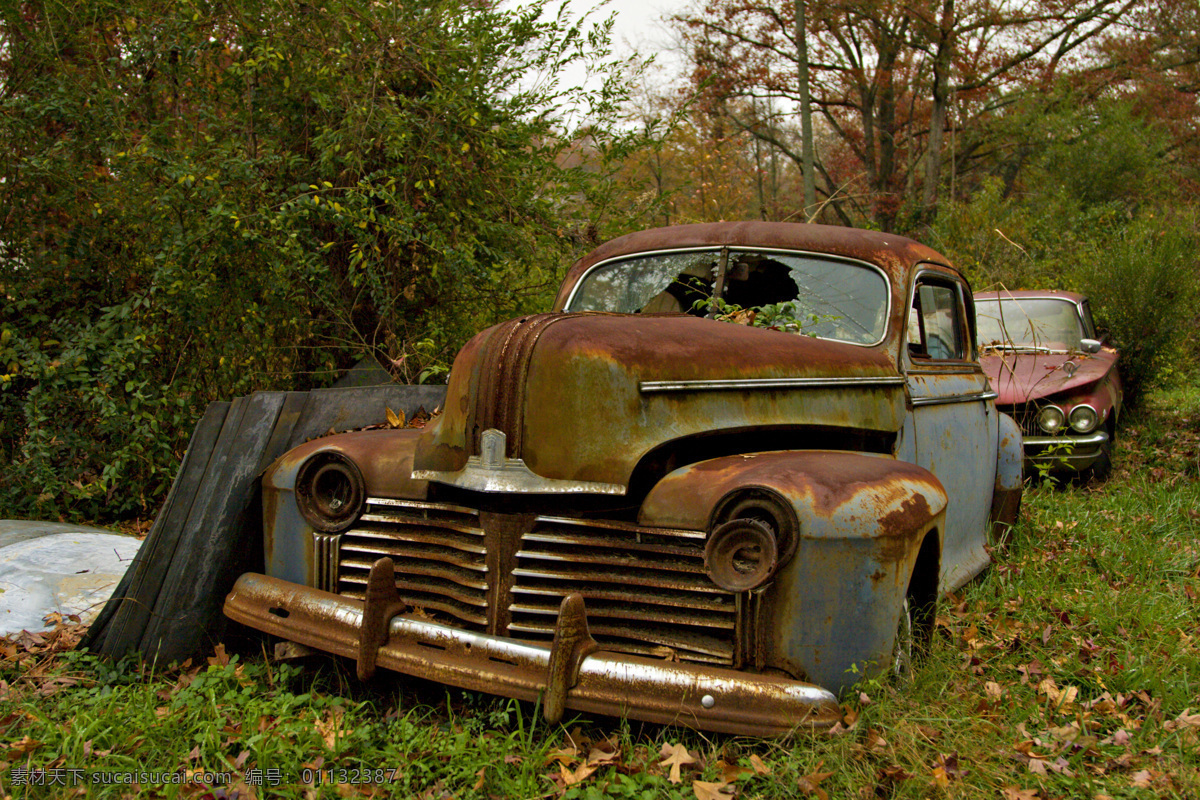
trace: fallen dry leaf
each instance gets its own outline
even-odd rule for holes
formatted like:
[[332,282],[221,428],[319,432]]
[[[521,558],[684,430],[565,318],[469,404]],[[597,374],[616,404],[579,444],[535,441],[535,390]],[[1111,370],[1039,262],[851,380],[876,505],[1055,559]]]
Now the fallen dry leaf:
[[565,786],[569,787],[580,783],[597,771],[597,767],[582,763],[575,770],[571,770],[561,763],[559,766],[560,776],[563,781]]
[[342,719],[343,713],[341,708],[334,708],[324,720],[317,718],[315,722],[315,727],[322,739],[327,749],[333,751],[339,736],[343,738],[350,733],[350,729],[342,730]]
[[681,770],[683,766],[691,765],[696,763],[696,759],[688,753],[685,747],[681,744],[670,745],[664,744],[660,752],[664,760],[658,763],[660,767],[669,766],[670,770],[668,780],[673,784],[682,783]]
[[38,696],[47,697],[52,696],[62,689],[79,684],[80,680],[77,678],[63,676],[54,678],[44,681],[39,684],[36,692]]
[[550,752],[546,758],[546,763],[557,762],[561,764],[568,765],[572,762],[578,759],[578,749],[572,746],[563,748],[559,748]]
[[721,782],[726,783],[732,783],[753,775],[754,773],[751,769],[737,764],[732,764],[719,759],[716,764],[717,769],[721,776]]
[[214,655],[206,660],[210,666],[225,666],[229,664],[230,660],[227,654],[223,643],[218,643],[214,650]]
[[621,753],[615,744],[609,740],[605,739],[594,744],[591,748],[585,763],[594,766],[615,763],[620,759]]
[[881,781],[897,783],[907,780],[913,777],[911,773],[898,766],[892,765],[879,770],[878,775]]
[[1110,745],[1122,747],[1128,746],[1132,738],[1131,734],[1123,729],[1119,729],[1099,743],[1103,745]]
[[692,783],[693,792],[698,800],[728,800],[733,796],[735,789],[730,783],[724,782],[707,782],[695,780]]
[[883,738],[879,731],[873,728],[869,728],[865,735],[864,745],[869,750],[875,752],[883,752],[888,748],[888,744],[887,740]]
[[14,759],[27,754],[41,747],[42,743],[27,736],[21,739],[8,745],[6,759]]
[[771,775],[772,771],[762,760],[757,754],[752,754],[749,759],[752,769],[759,775]]
[[798,778],[798,787],[803,794],[816,796],[820,800],[828,800],[828,794],[819,785],[832,775],[832,772],[820,772],[823,762],[818,762],[816,769],[811,774]]
[[1155,777],[1151,770],[1141,770],[1131,775],[1131,782],[1134,787],[1143,788],[1147,788],[1151,786]]
[[1039,800],[1040,795],[1038,789],[1022,789],[1011,786],[1009,787],[1002,787],[1001,792],[1003,800]]
[[970,771],[960,766],[957,752],[953,752],[946,754],[940,754],[936,762],[936,766],[942,768],[950,779],[960,779],[966,776]]
[[1174,719],[1165,722],[1163,726],[1166,731],[1172,732],[1189,727],[1193,727],[1200,728],[1200,713],[1190,714],[1191,708],[1187,708]]
[[1069,686],[1064,689],[1059,688],[1053,678],[1044,678],[1037,686],[1038,693],[1044,695],[1058,712],[1066,712],[1071,708],[1078,694],[1078,687]]

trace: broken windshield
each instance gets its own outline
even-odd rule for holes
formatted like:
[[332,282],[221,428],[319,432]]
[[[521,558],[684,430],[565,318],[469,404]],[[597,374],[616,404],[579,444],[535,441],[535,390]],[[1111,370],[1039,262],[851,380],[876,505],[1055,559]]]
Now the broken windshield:
[[856,263],[809,255],[731,249],[652,254],[604,264],[585,274],[569,302],[567,311],[688,314],[860,344],[875,344],[884,338],[888,306],[888,285],[881,272]]

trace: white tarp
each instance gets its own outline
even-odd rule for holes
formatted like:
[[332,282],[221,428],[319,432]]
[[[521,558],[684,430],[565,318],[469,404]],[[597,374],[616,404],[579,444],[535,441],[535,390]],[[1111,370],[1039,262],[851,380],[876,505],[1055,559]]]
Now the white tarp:
[[96,528],[58,523],[0,520],[0,636],[23,630],[38,631],[49,628],[43,618],[52,613],[79,615],[85,623],[97,615],[131,563],[141,544],[140,540]]

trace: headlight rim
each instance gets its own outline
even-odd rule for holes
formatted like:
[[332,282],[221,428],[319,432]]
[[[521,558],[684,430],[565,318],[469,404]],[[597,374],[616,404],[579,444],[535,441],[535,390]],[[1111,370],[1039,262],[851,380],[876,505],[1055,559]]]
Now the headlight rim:
[[[1043,432],[1050,435],[1056,435],[1062,432],[1069,425],[1067,415],[1059,405],[1051,403],[1043,406],[1039,409],[1036,418],[1036,423]],[[1057,414],[1058,418],[1057,424],[1052,427],[1045,422],[1047,414]]]
[[[706,541],[704,553],[705,571],[716,586],[732,593],[753,591],[769,583],[780,565],[778,540],[773,529],[761,520],[748,517],[737,517],[724,522],[711,533]],[[744,549],[749,546],[755,546],[759,549],[755,570],[747,571],[738,568],[737,562]]]
[[[302,516],[314,529],[323,533],[339,533],[349,528],[357,521],[365,507],[366,496],[365,483],[361,471],[352,459],[337,451],[323,451],[310,456],[298,470],[295,485],[296,502]],[[329,480],[340,476],[344,479],[341,498],[333,498]]]
[[[755,591],[771,583],[777,572],[791,561],[798,547],[800,523],[793,506],[775,490],[760,485],[741,486],[727,493],[714,507],[708,528],[709,532],[705,545],[705,570],[714,584],[730,592]],[[774,564],[751,586],[722,579],[726,571],[716,562],[719,540],[737,523],[761,527],[771,538],[769,558]]]
[[[1081,434],[1085,434],[1095,430],[1100,425],[1101,421],[1099,411],[1094,406],[1089,403],[1080,403],[1072,407],[1067,419],[1067,423],[1072,431]],[[1082,427],[1076,426],[1075,417],[1076,413],[1081,411],[1090,412],[1092,416],[1091,424]]]

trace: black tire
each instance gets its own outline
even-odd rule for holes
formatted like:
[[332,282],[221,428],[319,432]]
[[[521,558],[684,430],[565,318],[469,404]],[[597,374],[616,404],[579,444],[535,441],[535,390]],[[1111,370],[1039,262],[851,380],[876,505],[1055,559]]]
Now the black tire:
[[1102,483],[1111,475],[1114,430],[1111,425],[1106,428],[1109,436],[1108,440],[1101,446],[1099,458],[1084,472],[1084,482]]

